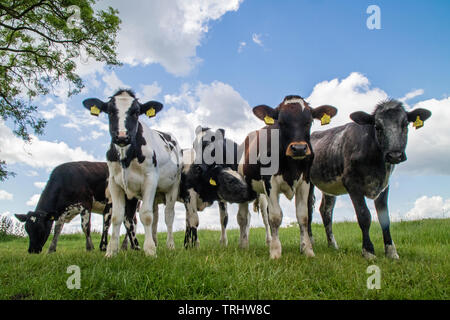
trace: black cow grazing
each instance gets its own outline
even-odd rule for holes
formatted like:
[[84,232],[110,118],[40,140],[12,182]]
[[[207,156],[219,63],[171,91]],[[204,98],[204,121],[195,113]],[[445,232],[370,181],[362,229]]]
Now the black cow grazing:
[[[90,235],[90,215],[92,211],[104,215],[104,225],[100,249],[105,251],[109,226],[111,205],[107,186],[108,170],[105,162],[92,162],[82,161],[78,162],[70,162],[59,165],[53,170],[37,204],[35,211],[31,211],[26,214],[16,214],[17,219],[25,223],[25,228],[30,238],[28,253],[40,253],[49,236],[54,221],[56,221],[53,239],[48,251],[50,253],[56,251],[57,242],[64,224],[70,221],[80,213],[82,229],[86,236],[86,250],[94,249]],[[126,224],[127,230],[134,230],[135,223],[133,219],[134,212],[129,212],[131,218],[129,224]],[[132,240],[132,247],[135,247]]]
[[[369,236],[369,229],[371,221],[371,216],[364,197],[374,199],[379,221],[383,232],[386,256],[393,259],[399,258],[390,234],[388,206],[389,179],[394,169],[395,165],[406,160],[405,150],[407,142],[408,124],[413,122],[416,129],[423,126],[423,122],[431,116],[431,112],[425,109],[416,109],[407,113],[401,102],[394,100],[388,100],[377,105],[373,113],[357,112],[352,113],[350,117],[354,122],[324,131],[314,132],[311,136],[311,142],[315,155],[310,174],[312,183],[320,189],[323,195],[320,209],[328,240],[329,245],[338,248],[332,231],[332,214],[337,196],[348,193],[353,203],[363,236],[362,253],[365,258],[370,259],[374,258],[374,248]],[[312,215],[312,206],[309,206],[309,214]]]
[[[196,138],[193,144],[193,149],[185,151],[185,154],[189,153],[191,157],[184,157],[185,160],[180,187],[180,195],[181,201],[185,204],[187,216],[186,221],[185,248],[191,245],[197,246],[199,242],[197,234],[199,219],[197,211],[200,211],[218,201],[219,205],[221,228],[221,234],[220,243],[225,246],[228,244],[226,228],[228,222],[227,203],[237,203],[249,201],[251,197],[251,191],[241,175],[237,173],[238,161],[238,145],[231,140],[224,138],[225,132],[222,128],[214,132],[208,128],[203,128],[199,126],[196,130]],[[206,159],[202,156],[207,150],[214,159]],[[223,153],[216,156],[215,151]]]
[[[295,202],[297,219],[300,227],[300,250],[308,256],[315,256],[312,247],[307,230],[308,226],[308,210],[307,206],[309,187],[309,171],[313,156],[313,150],[310,143],[310,131],[313,119],[321,119],[324,125],[338,112],[336,108],[327,105],[313,108],[300,96],[286,96],[276,109],[263,105],[252,108],[254,113],[259,119],[266,121],[266,127],[248,135],[244,143],[244,151],[239,166],[239,172],[245,177],[247,184],[251,186],[255,193],[266,196],[268,204],[268,217],[272,239],[270,243],[270,257],[274,259],[281,257],[281,244],[277,233],[282,221],[282,212],[279,202],[279,194],[283,193],[289,199],[296,197]],[[240,228],[240,247],[248,247],[248,236],[250,221],[250,217],[247,204],[239,204],[238,221]],[[265,170],[269,164],[273,166],[271,170]],[[266,161],[267,156],[270,161]]]

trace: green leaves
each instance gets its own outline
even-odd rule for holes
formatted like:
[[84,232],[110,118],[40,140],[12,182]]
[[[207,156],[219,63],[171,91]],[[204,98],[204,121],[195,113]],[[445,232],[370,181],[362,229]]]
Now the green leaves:
[[[120,65],[116,52],[117,45],[116,37],[120,22],[118,11],[112,8],[95,12],[93,7],[97,0],[25,0],[21,1],[3,0],[0,4],[0,115],[3,120],[12,120],[15,127],[14,132],[25,140],[30,140],[29,129],[36,134],[41,134],[45,125],[45,121],[37,116],[37,106],[33,105],[33,98],[50,93],[58,85],[68,82],[68,96],[79,93],[83,87],[82,79],[76,74],[76,67],[81,61],[81,53],[86,52],[90,58],[111,65]],[[0,167],[0,177],[5,177],[4,167]]]

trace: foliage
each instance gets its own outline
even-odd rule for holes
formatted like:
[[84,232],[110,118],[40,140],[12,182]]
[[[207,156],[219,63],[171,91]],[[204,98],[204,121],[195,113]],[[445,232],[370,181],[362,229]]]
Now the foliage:
[[[54,93],[56,87],[65,87],[69,96],[80,92],[83,87],[83,81],[76,72],[77,63],[76,59],[83,53],[88,54],[90,58],[112,65],[119,65],[116,54],[116,36],[120,22],[118,11],[110,7],[105,10],[94,11],[95,0],[1,0],[0,5],[0,116],[4,121],[9,120],[14,124],[14,133],[26,141],[30,141],[30,129],[36,134],[42,134],[46,121],[37,115],[38,106],[33,104],[33,99],[39,96]],[[6,179],[8,175],[2,162],[0,168],[0,181]]]

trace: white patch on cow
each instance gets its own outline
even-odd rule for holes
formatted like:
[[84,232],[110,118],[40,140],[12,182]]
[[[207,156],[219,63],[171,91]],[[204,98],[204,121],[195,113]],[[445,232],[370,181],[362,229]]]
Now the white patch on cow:
[[102,214],[105,208],[106,204],[102,202],[97,201],[96,202],[94,198],[92,205],[92,209],[91,211],[95,213]]
[[119,154],[119,156],[120,160],[124,160],[126,157],[127,152],[130,147],[130,145],[129,145],[122,147],[120,146],[115,144],[115,147]]
[[30,220],[34,223],[36,222],[36,217],[32,216],[31,218],[30,216]]
[[290,98],[292,99],[288,99],[283,102],[286,104],[294,104],[296,103],[303,104],[303,99],[295,98]]
[[116,106],[118,111],[118,126],[119,134],[122,132],[126,132],[127,130],[125,126],[126,116],[126,112],[128,111],[132,104],[135,99],[131,96],[125,91],[120,94],[114,97]]
[[84,207],[79,203],[75,204],[73,204],[67,207],[66,208],[61,216],[60,220],[66,223],[68,223],[73,220],[73,218],[77,216],[79,214],[84,210]]

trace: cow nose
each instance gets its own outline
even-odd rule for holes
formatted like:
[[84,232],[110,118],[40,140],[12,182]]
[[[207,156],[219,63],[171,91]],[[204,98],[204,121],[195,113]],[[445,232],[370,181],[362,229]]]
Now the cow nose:
[[128,140],[130,140],[126,132],[121,131],[117,133],[116,133],[114,137],[114,143],[118,145],[123,146],[127,145],[131,142]]
[[388,152],[386,155],[386,161],[392,164],[397,164],[406,161],[406,154],[403,152],[393,151],[395,152]]
[[298,156],[305,155],[307,150],[307,145],[305,144],[293,144],[290,146],[294,155]]

